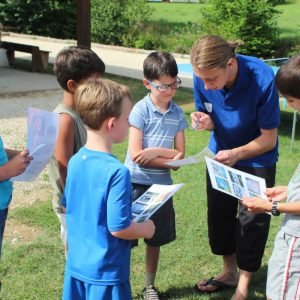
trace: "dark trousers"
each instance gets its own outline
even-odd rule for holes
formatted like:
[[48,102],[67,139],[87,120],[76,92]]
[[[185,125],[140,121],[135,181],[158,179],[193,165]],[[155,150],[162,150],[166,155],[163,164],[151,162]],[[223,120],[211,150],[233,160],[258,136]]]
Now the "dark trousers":
[[[208,215],[208,230],[210,247],[213,253],[219,255],[228,255],[236,253],[238,267],[243,270],[250,272],[256,272],[260,267],[262,258],[267,240],[270,222],[270,215],[265,213],[259,214],[250,213],[244,205],[240,204],[238,199],[226,194],[212,188],[208,172],[207,175],[207,193]],[[258,168],[252,167],[235,167],[235,169],[252,174],[259,177],[265,178],[267,187],[273,187],[275,182],[276,165],[269,167]]]

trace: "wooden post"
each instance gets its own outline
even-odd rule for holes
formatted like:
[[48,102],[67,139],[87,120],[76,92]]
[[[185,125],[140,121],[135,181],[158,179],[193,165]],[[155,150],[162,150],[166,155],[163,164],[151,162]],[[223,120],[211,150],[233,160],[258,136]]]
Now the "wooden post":
[[90,0],[77,0],[77,45],[84,46],[91,48],[91,4]]

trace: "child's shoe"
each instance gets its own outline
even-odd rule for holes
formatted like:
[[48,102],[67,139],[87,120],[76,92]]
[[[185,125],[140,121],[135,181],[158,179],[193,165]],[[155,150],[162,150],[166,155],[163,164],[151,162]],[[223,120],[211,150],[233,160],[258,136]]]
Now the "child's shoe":
[[150,286],[144,288],[143,290],[143,294],[144,300],[159,300],[158,291],[154,286],[150,285]]

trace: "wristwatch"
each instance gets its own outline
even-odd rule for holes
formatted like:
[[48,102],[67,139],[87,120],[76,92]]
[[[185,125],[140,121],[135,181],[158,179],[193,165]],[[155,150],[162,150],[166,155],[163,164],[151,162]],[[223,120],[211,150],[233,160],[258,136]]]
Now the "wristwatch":
[[277,206],[278,202],[276,201],[274,201],[272,205],[272,209],[271,214],[274,216],[279,216],[280,214],[281,213],[277,210]]

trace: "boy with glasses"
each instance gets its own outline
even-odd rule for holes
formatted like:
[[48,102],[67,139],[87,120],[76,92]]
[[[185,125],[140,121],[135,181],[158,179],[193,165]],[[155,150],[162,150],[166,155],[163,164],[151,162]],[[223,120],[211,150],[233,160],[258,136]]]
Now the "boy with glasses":
[[[172,184],[170,169],[178,170],[164,164],[173,160],[183,159],[185,152],[185,148],[184,131],[188,126],[184,113],[181,108],[171,100],[174,95],[181,82],[177,76],[178,70],[176,62],[172,55],[166,52],[152,52],[145,60],[143,65],[144,77],[143,82],[145,86],[150,92],[133,107],[129,119],[130,125],[129,145],[125,162],[130,171],[133,190],[133,201],[141,195],[153,184]],[[175,240],[176,235],[175,226],[175,216],[172,197],[168,202],[159,209],[151,218],[156,226],[156,230],[152,239],[145,239],[146,247],[146,270],[145,287],[143,291],[144,299],[159,299],[154,284],[159,258],[160,246],[167,244]],[[131,245],[136,247],[137,241]]]

